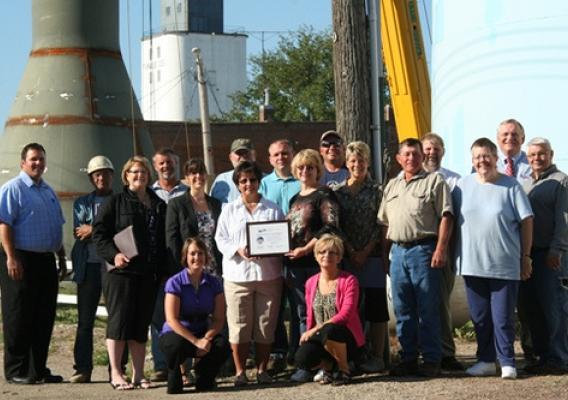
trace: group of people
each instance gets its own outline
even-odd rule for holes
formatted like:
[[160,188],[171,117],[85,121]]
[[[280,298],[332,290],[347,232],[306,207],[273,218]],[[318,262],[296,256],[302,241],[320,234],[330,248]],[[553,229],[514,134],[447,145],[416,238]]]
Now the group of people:
[[[292,381],[340,385],[350,382],[354,367],[370,371],[384,371],[389,317],[386,292],[386,274],[390,275],[397,334],[401,348],[400,363],[389,370],[392,376],[420,375],[434,378],[445,370],[463,370],[455,354],[449,301],[456,273],[463,276],[478,343],[478,362],[465,371],[472,376],[496,375],[498,360],[504,380],[516,378],[514,351],[516,307],[523,327],[523,350],[535,360],[525,368],[532,373],[566,373],[568,366],[568,267],[563,256],[568,248],[568,177],[554,167],[552,145],[543,137],[530,140],[526,154],[520,150],[525,138],[522,124],[512,119],[499,124],[496,144],[484,137],[471,145],[472,174],[463,177],[441,166],[445,142],[434,133],[401,142],[396,157],[402,171],[383,188],[370,177],[370,147],[359,140],[345,145],[340,134],[329,130],[321,135],[319,150],[304,149],[296,153],[287,139],[273,141],[267,151],[273,171],[265,176],[255,161],[255,151],[250,139],[242,138],[232,142],[229,157],[234,169],[218,175],[207,194],[207,173],[203,160],[191,159],[183,166],[184,182],[177,177],[178,158],[171,149],[158,150],[151,161],[138,155],[128,159],[121,171],[123,191],[112,193],[114,166],[106,156],[95,156],[86,169],[94,192],[76,199],[73,210],[75,243],[71,255],[78,302],[78,325],[74,349],[75,371],[69,382],[91,382],[94,315],[102,293],[108,313],[106,343],[109,356],[109,382],[116,391],[153,387],[152,381],[167,380],[167,393],[181,393],[192,377],[197,390],[213,390],[220,369],[232,355],[235,387],[248,385],[247,358],[254,353],[257,383],[268,384],[274,381],[268,369],[269,361],[295,364]],[[20,174],[0,188],[0,236],[6,268],[0,268],[4,338],[4,372],[8,382],[19,384],[63,381],[45,366],[55,314],[58,274],[54,253],[58,254],[60,275],[64,274],[65,254],[62,244],[63,216],[56,196],[42,178],[46,163],[44,147],[34,142],[23,148]],[[289,220],[291,249],[283,255],[257,256],[247,246],[247,223]],[[144,374],[145,346],[150,328],[154,371],[149,380]],[[132,359],[131,378],[126,377],[125,363]],[[287,305],[290,311],[289,330],[284,327]],[[151,183],[152,169],[159,178]]]

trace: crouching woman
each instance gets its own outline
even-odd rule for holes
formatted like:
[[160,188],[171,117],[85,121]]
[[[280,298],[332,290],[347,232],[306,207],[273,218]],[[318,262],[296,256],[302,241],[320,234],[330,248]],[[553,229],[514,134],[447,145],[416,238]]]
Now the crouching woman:
[[215,388],[215,379],[221,366],[231,353],[227,340],[219,334],[225,322],[225,300],[222,285],[217,278],[203,271],[211,258],[204,242],[198,238],[188,238],[183,245],[181,263],[184,269],[169,279],[165,286],[165,311],[166,321],[163,326],[160,341],[161,348],[166,357],[168,366],[168,385],[167,390],[168,394],[182,393],[183,385],[180,365],[189,357],[200,359],[195,367],[196,381],[196,390],[209,390]]
[[359,285],[357,279],[352,275],[339,269],[339,264],[344,252],[344,247],[341,239],[334,235],[326,234],[316,241],[314,249],[315,257],[321,271],[307,280],[306,285],[307,330],[300,338],[301,345],[296,354],[296,364],[298,368],[309,370],[319,367],[324,369],[323,384],[330,383],[334,385],[341,385],[349,383],[351,379],[351,372],[349,368],[349,361],[356,359],[364,342],[364,337],[358,311]]

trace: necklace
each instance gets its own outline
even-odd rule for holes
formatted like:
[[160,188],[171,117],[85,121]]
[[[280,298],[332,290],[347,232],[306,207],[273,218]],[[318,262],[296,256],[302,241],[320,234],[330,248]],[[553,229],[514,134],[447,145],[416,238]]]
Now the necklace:
[[320,286],[320,292],[323,294],[327,294],[332,293],[335,289],[337,282],[337,278],[331,280],[327,280],[321,277],[320,278],[319,282]]

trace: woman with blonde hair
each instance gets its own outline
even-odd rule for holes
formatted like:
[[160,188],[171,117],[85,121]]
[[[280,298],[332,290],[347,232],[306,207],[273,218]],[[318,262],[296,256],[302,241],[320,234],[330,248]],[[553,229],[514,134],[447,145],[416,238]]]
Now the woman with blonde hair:
[[325,384],[341,385],[349,383],[351,379],[351,373],[348,362],[355,360],[365,342],[358,311],[359,285],[357,279],[349,273],[339,269],[339,264],[343,256],[344,248],[342,240],[336,235],[326,234],[315,242],[314,252],[320,271],[306,282],[307,329],[302,335],[300,341],[301,345],[296,354],[296,363],[300,369],[309,370],[318,367],[323,368],[324,373],[320,383]]
[[367,336],[372,346],[372,356],[360,366],[366,371],[373,372],[385,369],[384,356],[387,334],[387,325],[389,318],[385,282],[385,273],[380,244],[380,236],[381,228],[376,218],[382,198],[382,191],[378,184],[372,179],[369,172],[370,160],[370,150],[368,145],[360,140],[348,144],[346,150],[346,163],[350,176],[347,180],[335,188],[336,193],[341,209],[341,228],[345,238],[346,255],[344,263],[346,270],[352,273],[358,278],[362,291],[361,301],[362,317],[368,324],[369,330]]
[[[165,273],[166,250],[165,245],[165,227],[166,205],[149,187],[151,168],[148,160],[140,156],[135,156],[127,160],[122,170],[122,180],[125,185],[121,192],[110,197],[103,205],[95,221],[93,228],[93,239],[96,244],[97,252],[108,264],[103,281],[103,289],[108,315],[106,337],[111,369],[109,378],[111,386],[117,390],[128,390],[138,387],[145,389],[150,388],[151,384],[144,376],[145,343],[146,343],[156,295],[158,279]],[[118,249],[114,241],[115,235],[131,225],[138,254],[130,259]],[[132,383],[128,383],[123,376],[121,366],[121,358],[127,342],[132,359]]]
[[[289,211],[287,217],[291,225],[291,251],[286,254],[286,273],[287,279],[293,290],[292,318],[296,318],[299,325],[300,334],[305,333],[307,316],[305,298],[305,284],[307,279],[319,271],[318,264],[314,256],[313,250],[317,239],[326,233],[339,233],[339,205],[333,190],[319,183],[324,169],[320,154],[312,149],[305,149],[296,154],[292,162],[292,172],[295,178],[299,180],[301,187],[300,192],[291,199]],[[311,375],[307,371],[300,369],[292,376],[293,380],[302,382],[310,379]]]

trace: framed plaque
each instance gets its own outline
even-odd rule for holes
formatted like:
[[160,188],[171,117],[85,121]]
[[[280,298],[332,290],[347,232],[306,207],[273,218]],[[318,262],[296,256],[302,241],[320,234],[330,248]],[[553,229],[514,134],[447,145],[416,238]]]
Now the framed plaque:
[[286,220],[277,221],[247,222],[246,227],[247,244],[250,257],[274,256],[282,255],[290,251],[290,222]]

